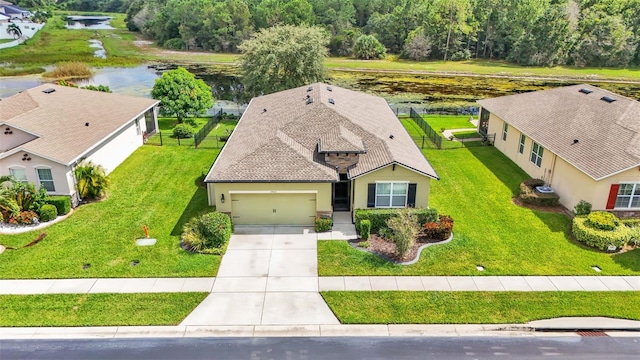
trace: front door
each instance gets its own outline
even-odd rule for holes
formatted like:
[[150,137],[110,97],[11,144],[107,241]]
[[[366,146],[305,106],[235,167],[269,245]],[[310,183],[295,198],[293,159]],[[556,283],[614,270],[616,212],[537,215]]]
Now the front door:
[[350,211],[350,181],[346,180],[340,180],[342,181],[333,184],[333,211]]

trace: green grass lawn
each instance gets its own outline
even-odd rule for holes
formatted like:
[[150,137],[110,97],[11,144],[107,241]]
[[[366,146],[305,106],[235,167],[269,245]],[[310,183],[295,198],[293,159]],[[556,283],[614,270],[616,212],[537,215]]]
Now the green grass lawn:
[[[110,175],[112,184],[106,200],[81,206],[65,220],[41,230],[47,233],[47,237],[36,245],[28,248],[12,251],[6,250],[0,257],[0,278],[79,278],[102,277],[176,277],[215,276],[220,262],[220,256],[190,254],[180,248],[179,241],[182,225],[190,218],[203,211],[208,210],[206,189],[198,185],[218,154],[218,150],[204,149],[182,146],[158,146],[145,145],[137,150]],[[24,245],[37,237],[40,231],[33,231],[25,234],[0,236],[0,244],[17,247]],[[136,247],[135,240],[144,236],[143,225],[148,227],[150,236],[158,240],[156,245],[147,247]],[[131,260],[139,260],[138,266],[130,266]],[[82,270],[83,264],[92,264],[88,270]]]
[[178,325],[209,293],[133,293],[131,294],[57,294],[35,295],[0,295],[0,308],[2,312],[0,319],[0,326],[11,327],[42,327],[51,326],[55,327],[70,326],[130,326],[153,325]]
[[7,43],[14,41],[14,39],[0,39],[0,44]]
[[[320,276],[343,275],[596,275],[591,266],[598,265],[605,275],[640,274],[640,249],[621,254],[613,255],[589,249],[571,240],[569,233],[570,220],[563,214],[541,212],[519,207],[511,203],[511,199],[518,191],[520,182],[528,176],[515,164],[493,147],[484,146],[449,150],[438,150],[426,149],[422,151],[440,175],[441,181],[431,181],[429,204],[443,214],[451,215],[455,221],[453,242],[447,244],[430,247],[422,251],[420,259],[416,264],[408,266],[394,265],[374,255],[351,248],[345,241],[320,241],[318,245],[319,259],[319,272]],[[484,273],[478,273],[475,265],[484,265]]]
[[221,120],[211,131],[208,136],[225,136],[229,135],[230,131],[233,131],[238,122],[238,119],[224,119],[226,120]]
[[456,138],[461,139],[477,138],[481,138],[481,135],[476,131],[458,131],[460,132],[455,132],[453,133]]
[[424,115],[423,118],[435,131],[439,132],[443,129],[448,130],[455,129],[472,128],[476,127],[471,123],[469,121],[469,115]]
[[404,291],[348,292],[322,292],[323,297],[342,324],[496,324],[525,323],[535,320],[568,316],[601,316],[636,320],[640,320],[640,297],[637,292],[408,292]]

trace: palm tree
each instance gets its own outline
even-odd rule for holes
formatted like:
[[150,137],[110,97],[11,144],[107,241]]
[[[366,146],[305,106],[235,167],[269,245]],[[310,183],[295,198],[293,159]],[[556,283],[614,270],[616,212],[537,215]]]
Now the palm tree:
[[98,199],[104,196],[109,185],[110,181],[102,166],[96,165],[89,161],[90,162],[84,162],[78,165],[75,170],[75,174],[77,182],[78,191],[80,198]]
[[13,23],[7,26],[6,32],[14,37],[14,39],[18,39],[22,37],[22,32],[20,28],[20,27]]
[[19,208],[16,202],[13,190],[2,185],[6,182],[14,183],[15,179],[10,176],[0,176],[0,211],[3,213],[7,213],[16,214],[19,212]]

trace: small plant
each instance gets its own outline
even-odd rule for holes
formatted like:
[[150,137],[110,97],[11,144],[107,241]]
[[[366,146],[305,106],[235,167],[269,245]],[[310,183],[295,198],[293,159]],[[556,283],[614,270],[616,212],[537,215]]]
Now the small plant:
[[57,209],[54,205],[46,204],[41,207],[39,214],[40,216],[40,220],[43,222],[47,222],[52,220],[56,218],[58,214]]
[[323,232],[330,231],[332,227],[333,223],[331,218],[320,217],[316,217],[315,220],[315,232]]
[[358,246],[364,248],[368,248],[370,247],[370,243],[367,241],[362,241],[357,243]]
[[587,217],[586,225],[591,227],[597,229],[608,231],[612,231],[616,229],[620,224],[619,220],[616,216],[611,213],[603,211],[597,211],[595,212],[591,212]]
[[179,139],[189,138],[193,136],[194,135],[194,131],[193,127],[188,124],[184,123],[176,125],[173,129],[173,134],[171,135],[175,138],[181,138]]
[[574,213],[579,216],[587,215],[591,214],[592,204],[584,200],[580,200],[574,207]]
[[391,239],[393,235],[393,231],[387,227],[383,227],[378,230],[378,236],[379,236],[384,239]]
[[11,215],[8,219],[8,223],[13,224],[21,225],[25,225],[32,224],[39,219],[37,215],[34,211],[22,211],[17,214],[13,215]]
[[453,227],[454,221],[450,216],[444,215],[439,216],[439,221],[435,222],[429,222],[425,223],[423,231],[425,236],[430,239],[445,240],[449,238],[451,234]]
[[200,216],[193,218],[183,226],[182,239],[186,248],[192,251],[207,254],[222,255],[231,236],[232,230],[231,220],[228,215],[218,212],[211,212]]
[[363,220],[360,224],[360,236],[362,240],[368,240],[370,235],[371,228],[371,224],[370,220]]
[[403,257],[413,245],[416,237],[420,230],[420,225],[416,215],[411,213],[408,209],[403,209],[398,212],[398,216],[392,218],[387,221],[387,225],[393,232],[391,240],[395,243],[397,254],[401,257]]

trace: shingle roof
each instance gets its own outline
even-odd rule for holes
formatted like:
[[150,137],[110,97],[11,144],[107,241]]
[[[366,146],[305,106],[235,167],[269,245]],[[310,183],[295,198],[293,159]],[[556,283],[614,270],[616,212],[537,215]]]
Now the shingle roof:
[[[0,101],[0,123],[12,126],[34,134],[39,137],[15,148],[23,151],[33,153],[63,164],[69,164],[120,128],[158,103],[157,100],[101,92],[48,84],[44,84]],[[10,150],[0,155],[1,158],[13,152]],[[50,93],[43,93],[44,89],[55,89]]]
[[[325,164],[322,155],[318,153],[318,145],[323,151],[360,152],[358,164],[349,169],[349,176],[353,178],[390,164],[396,163],[438,180],[437,174],[413,141],[384,99],[378,97],[341,88],[320,83],[314,84],[253,98],[227,143],[206,178],[206,182],[294,182],[305,181],[312,182],[337,181],[339,177],[336,169]],[[309,103],[307,95],[314,101]]]
[[[590,85],[583,84],[490,99],[478,100],[480,105],[503,120],[594,179],[599,180],[636,166],[640,166],[640,102]],[[608,96],[617,100],[610,103],[601,99]],[[589,95],[579,90],[586,89],[592,91]]]

